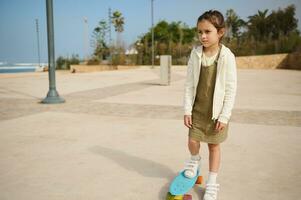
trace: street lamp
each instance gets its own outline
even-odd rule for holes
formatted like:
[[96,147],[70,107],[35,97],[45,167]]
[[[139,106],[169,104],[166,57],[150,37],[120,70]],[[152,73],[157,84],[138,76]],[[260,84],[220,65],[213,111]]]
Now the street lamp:
[[84,59],[87,63],[88,59],[89,46],[88,42],[89,44],[88,28],[88,18],[86,17],[83,18],[84,24]]
[[46,0],[46,4],[47,22],[47,29],[48,49],[48,61],[49,65],[48,69],[49,81],[49,90],[47,96],[47,97],[42,100],[42,103],[48,104],[52,104],[63,103],[66,101],[63,98],[59,97],[59,95],[56,89],[55,78],[55,61],[54,42],[54,35],[53,16],[53,4],[52,0]]
[[39,36],[39,28],[38,19],[35,19],[36,25],[37,40],[37,44],[38,58],[39,67],[41,67],[40,60],[40,51]]
[[154,18],[153,20],[154,16],[153,1],[155,0],[151,0],[151,16],[152,30],[152,68],[154,68]]

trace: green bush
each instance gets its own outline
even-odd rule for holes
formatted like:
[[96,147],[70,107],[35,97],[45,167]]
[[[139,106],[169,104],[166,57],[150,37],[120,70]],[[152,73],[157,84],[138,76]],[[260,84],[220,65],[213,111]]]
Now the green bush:
[[72,55],[72,57],[70,58],[65,58],[61,56],[58,57],[56,61],[56,69],[63,70],[68,70],[70,69],[70,65],[75,64],[79,64],[80,62],[79,56],[77,55]]
[[87,61],[87,65],[99,65],[100,63],[100,59],[97,57],[95,56],[93,57]]

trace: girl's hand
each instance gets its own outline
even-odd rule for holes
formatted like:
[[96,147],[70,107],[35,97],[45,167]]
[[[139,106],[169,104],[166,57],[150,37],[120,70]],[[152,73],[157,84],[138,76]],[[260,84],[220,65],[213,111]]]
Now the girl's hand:
[[192,128],[192,120],[191,115],[184,115],[184,125],[189,128]]
[[217,131],[218,132],[223,130],[225,127],[227,125],[219,121],[218,120],[216,124],[215,131]]

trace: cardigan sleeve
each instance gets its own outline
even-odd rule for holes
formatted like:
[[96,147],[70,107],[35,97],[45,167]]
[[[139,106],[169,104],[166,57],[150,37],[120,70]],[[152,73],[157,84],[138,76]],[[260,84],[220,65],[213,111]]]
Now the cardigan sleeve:
[[193,83],[194,85],[193,78],[194,80],[193,73],[193,60],[194,48],[191,52],[188,62],[187,68],[187,72],[185,85],[184,90],[184,99],[183,103],[184,109],[184,114],[187,115],[191,115],[192,113],[192,102],[194,86]]
[[235,57],[233,53],[231,53],[228,57],[227,67],[225,81],[225,96],[223,102],[223,106],[222,111],[218,118],[218,121],[227,124],[231,116],[235,100],[237,88],[237,69]]

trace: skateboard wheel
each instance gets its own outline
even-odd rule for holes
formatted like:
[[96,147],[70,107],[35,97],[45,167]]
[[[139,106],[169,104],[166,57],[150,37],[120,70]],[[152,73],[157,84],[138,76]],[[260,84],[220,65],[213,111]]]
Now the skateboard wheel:
[[175,195],[173,199],[174,200],[184,200],[184,196],[182,195]]
[[172,196],[170,192],[168,192],[166,198],[166,200],[172,200]]
[[192,196],[188,194],[185,194],[183,198],[183,200],[192,200]]
[[203,177],[202,176],[198,176],[197,180],[195,184],[202,184],[203,180]]
[[166,200],[183,200],[184,196],[182,195],[173,195],[169,192],[168,191],[166,198]]

